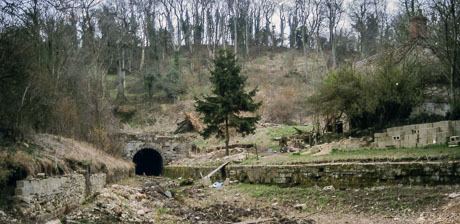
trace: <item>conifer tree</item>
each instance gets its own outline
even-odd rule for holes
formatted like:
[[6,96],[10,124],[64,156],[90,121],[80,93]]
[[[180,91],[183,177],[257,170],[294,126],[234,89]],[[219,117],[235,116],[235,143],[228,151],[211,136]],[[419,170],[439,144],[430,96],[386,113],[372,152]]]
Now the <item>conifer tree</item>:
[[204,97],[204,99],[196,99],[195,109],[203,116],[203,120],[207,127],[202,132],[203,137],[207,138],[214,134],[219,138],[225,139],[226,155],[229,155],[229,142],[230,140],[229,129],[234,128],[237,132],[243,136],[254,133],[256,124],[260,119],[260,115],[252,115],[257,111],[261,104],[260,102],[255,102],[253,98],[257,91],[257,89],[247,92],[245,88],[247,78],[240,74],[241,68],[237,63],[235,55],[230,50],[220,50],[214,62],[214,67],[211,71],[212,95]]

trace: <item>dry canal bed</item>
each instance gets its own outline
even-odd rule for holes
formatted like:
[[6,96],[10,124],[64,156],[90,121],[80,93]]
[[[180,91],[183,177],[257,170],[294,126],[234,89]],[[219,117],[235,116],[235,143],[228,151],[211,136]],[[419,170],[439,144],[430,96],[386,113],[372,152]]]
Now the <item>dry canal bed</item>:
[[70,213],[62,219],[63,223],[220,223],[359,223],[424,223],[460,223],[460,196],[454,194],[460,191],[460,187],[456,186],[417,187],[403,186],[380,187],[356,189],[339,189],[314,187],[291,187],[285,188],[277,186],[241,184],[228,184],[219,189],[193,184],[184,186],[188,181],[173,180],[166,178],[142,177],[136,177],[121,183],[109,186],[97,196],[78,209]]

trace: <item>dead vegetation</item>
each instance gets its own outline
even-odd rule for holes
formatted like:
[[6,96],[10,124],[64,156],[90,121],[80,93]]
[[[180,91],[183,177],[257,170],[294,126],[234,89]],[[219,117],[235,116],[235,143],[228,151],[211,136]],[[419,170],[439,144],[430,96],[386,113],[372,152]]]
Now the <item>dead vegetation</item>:
[[0,183],[13,181],[11,184],[16,180],[25,178],[27,176],[34,176],[41,172],[47,175],[61,175],[70,173],[81,170],[85,170],[89,167],[95,172],[105,172],[109,176],[116,174],[118,172],[128,172],[133,169],[133,164],[122,159],[114,157],[88,143],[83,142],[63,137],[46,134],[37,134],[32,137],[28,143],[23,142],[0,151],[0,166],[2,170],[0,177]]
[[40,146],[45,154],[54,156],[56,158],[66,161],[73,161],[86,163],[97,170],[106,170],[110,176],[116,170],[129,170],[133,168],[133,164],[123,159],[114,157],[88,143],[53,135],[44,134],[34,135],[33,141],[36,145]]
[[191,182],[186,186],[180,186],[179,181],[165,178],[137,177],[122,183],[110,186],[101,194],[83,208],[77,210],[68,215],[65,219],[68,223],[79,222],[99,223],[103,222],[120,223],[137,223],[141,222],[162,223],[229,223],[250,224],[254,223],[271,224],[277,223],[294,224],[324,224],[347,223],[365,224],[369,223],[384,224],[420,224],[443,223],[451,224],[460,222],[459,210],[460,198],[456,193],[460,189],[454,186],[420,187],[399,186],[341,190],[330,189],[294,187],[286,188],[275,186],[240,184],[225,184],[220,188],[214,188]]
[[178,126],[175,132],[173,133],[176,134],[190,132],[196,132],[200,133],[204,128],[204,126],[200,120],[195,114],[188,112],[184,112],[184,120],[178,123],[177,126]]

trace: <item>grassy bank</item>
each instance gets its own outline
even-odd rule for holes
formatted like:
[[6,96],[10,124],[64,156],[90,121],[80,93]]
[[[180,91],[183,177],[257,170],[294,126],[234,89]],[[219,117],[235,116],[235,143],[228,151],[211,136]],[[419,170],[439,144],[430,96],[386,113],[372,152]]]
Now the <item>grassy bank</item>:
[[365,162],[398,161],[421,161],[444,160],[456,160],[460,159],[460,148],[450,148],[446,146],[431,146],[429,147],[421,148],[377,149],[338,150],[333,150],[330,154],[317,156],[306,153],[295,154],[291,153],[268,156],[258,160],[253,158],[243,161],[243,164],[292,164],[315,163],[342,162],[351,162],[356,161]]
[[[231,143],[256,144],[259,148],[264,149],[268,148],[277,149],[279,148],[279,143],[275,139],[283,137],[288,137],[297,134],[297,129],[306,132],[311,130],[313,128],[311,126],[301,125],[275,125],[268,127],[261,127],[257,128],[254,134],[243,137],[239,136],[235,136],[231,138]],[[224,145],[224,141],[222,140],[210,138],[211,139],[204,139],[200,137],[194,141],[194,144],[203,149],[211,147],[218,145]]]
[[239,184],[231,187],[233,191],[253,197],[259,200],[265,200],[271,203],[275,203],[292,206],[296,204],[303,204],[302,210],[307,213],[324,212],[345,212],[377,214],[387,215],[394,214],[410,214],[436,208],[448,200],[445,194],[459,189],[456,187],[447,186],[429,187],[400,187],[396,186],[359,189],[335,190],[324,190],[320,188],[291,187],[285,188],[277,186],[244,184]]

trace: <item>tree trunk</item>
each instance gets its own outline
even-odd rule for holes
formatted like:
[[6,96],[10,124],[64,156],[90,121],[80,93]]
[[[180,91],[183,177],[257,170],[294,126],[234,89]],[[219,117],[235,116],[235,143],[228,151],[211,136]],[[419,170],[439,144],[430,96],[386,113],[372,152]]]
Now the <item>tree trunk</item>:
[[302,39],[303,51],[305,62],[304,68],[305,70],[305,80],[308,84],[309,79],[308,76],[308,62],[307,49],[306,36],[305,25],[302,29]]
[[334,70],[337,66],[336,51],[336,44],[334,35],[334,31],[332,29],[331,32],[331,38],[332,54],[332,67]]
[[141,57],[140,62],[139,69],[141,72],[143,68],[145,63],[145,46],[146,45],[142,44],[141,53]]
[[236,0],[234,3],[234,45],[235,57],[237,57],[238,49],[238,34],[237,25],[238,21],[237,8],[238,0]]
[[247,19],[246,17],[245,33],[245,45],[246,51],[246,55],[249,59],[249,16]]
[[229,143],[230,139],[229,132],[228,119],[228,115],[225,120],[225,126],[226,130],[225,137],[225,144],[226,156],[229,156]]
[[123,102],[126,100],[125,93],[125,62],[124,64],[125,57],[125,53],[123,47],[121,50],[121,56],[118,62],[118,79],[119,83],[118,84],[118,89],[117,100],[121,102]]

